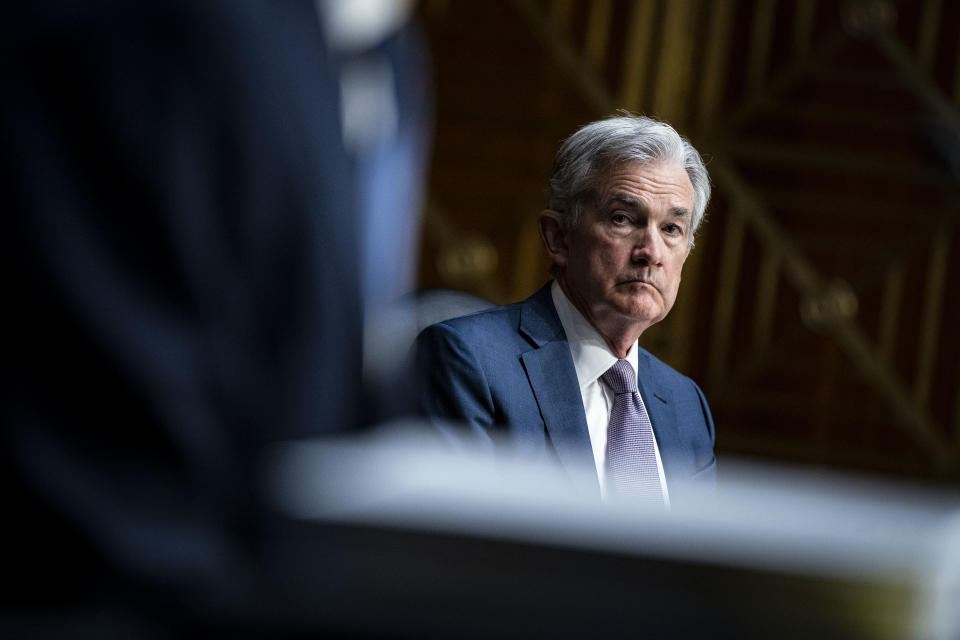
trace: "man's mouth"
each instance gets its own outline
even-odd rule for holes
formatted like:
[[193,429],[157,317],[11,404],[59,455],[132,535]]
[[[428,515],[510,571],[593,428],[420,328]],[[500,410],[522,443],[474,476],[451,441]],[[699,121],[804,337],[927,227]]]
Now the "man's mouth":
[[630,278],[622,281],[620,284],[640,284],[656,288],[655,286],[651,281],[641,278]]

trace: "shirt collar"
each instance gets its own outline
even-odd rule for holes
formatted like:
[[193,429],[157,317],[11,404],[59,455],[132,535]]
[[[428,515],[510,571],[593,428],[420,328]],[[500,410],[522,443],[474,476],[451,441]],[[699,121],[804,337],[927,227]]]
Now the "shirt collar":
[[[619,360],[609,348],[605,341],[591,324],[569,300],[555,279],[551,288],[552,299],[569,344],[579,384],[581,389],[594,382]],[[638,366],[637,342],[634,342],[626,358],[636,373]]]

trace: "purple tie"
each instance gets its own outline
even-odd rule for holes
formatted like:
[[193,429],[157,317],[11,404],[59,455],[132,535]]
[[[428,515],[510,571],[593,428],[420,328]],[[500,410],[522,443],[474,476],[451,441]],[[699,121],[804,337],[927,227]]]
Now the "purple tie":
[[656,458],[652,426],[641,398],[637,390],[635,372],[627,360],[620,359],[600,377],[615,395],[609,419],[606,452],[607,486],[614,499],[640,500],[663,505],[663,498]]

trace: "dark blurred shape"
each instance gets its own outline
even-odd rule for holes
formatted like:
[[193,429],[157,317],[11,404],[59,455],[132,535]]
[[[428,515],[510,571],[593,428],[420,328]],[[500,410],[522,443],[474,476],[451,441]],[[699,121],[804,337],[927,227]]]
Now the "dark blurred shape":
[[397,381],[408,379],[406,351],[415,334],[413,311],[399,299],[414,289],[421,224],[421,213],[433,118],[428,57],[417,25],[410,20],[411,0],[317,0],[316,6],[324,20],[331,47],[336,51],[339,76],[344,146],[354,165],[355,208],[349,214],[357,218],[359,281],[363,311],[363,375],[366,391],[362,419],[365,423],[377,423],[414,412],[411,394],[401,391]]
[[[362,240],[360,250],[363,257],[362,288],[366,314],[376,314],[416,287],[417,256],[421,227],[420,223],[432,114],[426,55],[418,32],[413,25],[400,30],[373,46],[358,52],[346,51],[343,56],[342,88],[344,92],[345,140],[349,152],[356,157]],[[385,5],[397,4],[388,0]]]
[[253,592],[267,520],[251,476],[255,459],[267,442],[351,428],[356,422],[361,367],[358,238],[352,163],[342,144],[338,73],[312,2],[302,0],[134,3],[45,0],[8,6],[0,30],[2,45],[3,254],[8,324],[4,334],[3,465],[6,548],[4,607],[27,616],[27,627],[54,609],[62,615],[48,630],[84,634],[69,623],[69,611],[120,611],[134,620],[207,621],[235,610]]

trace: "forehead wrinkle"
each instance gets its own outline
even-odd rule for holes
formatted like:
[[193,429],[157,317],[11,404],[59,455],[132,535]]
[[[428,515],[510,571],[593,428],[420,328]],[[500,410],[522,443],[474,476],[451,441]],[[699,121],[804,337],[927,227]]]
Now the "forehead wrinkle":
[[600,180],[594,193],[594,207],[607,207],[616,202],[620,202],[638,211],[648,212],[660,198],[665,198],[671,209],[681,209],[689,213],[692,209],[688,202],[692,204],[695,198],[689,178],[685,170],[681,166],[672,167],[677,175],[661,175],[663,168],[672,169],[662,164],[648,165],[638,165],[628,163],[608,170],[604,179]]
[[609,206],[610,204],[617,203],[634,210],[646,210],[647,206],[639,199],[633,196],[623,193],[613,193],[607,200],[605,205]]

